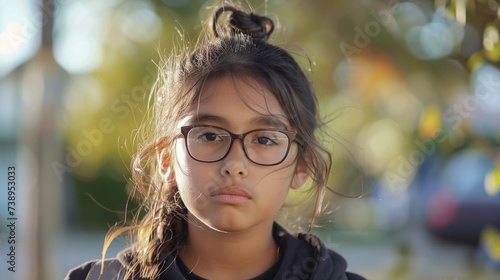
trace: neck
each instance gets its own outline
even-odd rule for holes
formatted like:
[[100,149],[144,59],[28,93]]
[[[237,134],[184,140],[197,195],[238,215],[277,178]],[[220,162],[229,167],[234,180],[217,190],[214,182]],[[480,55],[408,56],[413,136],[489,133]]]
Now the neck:
[[244,231],[234,232],[220,232],[208,227],[199,221],[195,221],[191,214],[188,219],[189,219],[188,227],[189,233],[186,246],[179,249],[178,253],[186,265],[196,274],[201,277],[209,279],[250,279],[263,273],[275,263],[278,259],[278,248],[272,236],[272,222],[262,223]]

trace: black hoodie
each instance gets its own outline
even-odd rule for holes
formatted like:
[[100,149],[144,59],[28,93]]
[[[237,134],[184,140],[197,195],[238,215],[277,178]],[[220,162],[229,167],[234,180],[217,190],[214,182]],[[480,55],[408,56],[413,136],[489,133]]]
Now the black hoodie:
[[[252,280],[276,279],[303,280],[366,280],[362,277],[348,272],[346,272],[347,264],[344,258],[337,253],[327,248],[317,236],[307,233],[300,233],[292,236],[281,227],[275,223],[273,227],[273,236],[279,247],[280,253],[280,258],[278,262],[266,272]],[[204,279],[192,274],[188,274],[188,270],[179,258],[175,258],[171,255],[167,259],[165,263],[167,268],[158,279],[162,280],[179,279],[179,280]],[[85,280],[89,272],[96,261],[90,261],[70,271],[64,280]],[[133,252],[130,248],[124,250],[118,254],[117,258],[122,266],[128,266]]]

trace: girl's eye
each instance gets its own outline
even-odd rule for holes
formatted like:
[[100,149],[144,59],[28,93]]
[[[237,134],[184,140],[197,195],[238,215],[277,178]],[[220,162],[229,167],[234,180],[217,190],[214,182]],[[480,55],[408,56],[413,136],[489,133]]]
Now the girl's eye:
[[218,141],[222,141],[222,139],[219,135],[215,133],[208,132],[203,134],[202,134],[197,137],[203,141],[207,142]]
[[261,137],[263,136],[256,138],[255,141],[257,143],[260,145],[277,145],[278,143],[274,140],[272,138],[266,137]]

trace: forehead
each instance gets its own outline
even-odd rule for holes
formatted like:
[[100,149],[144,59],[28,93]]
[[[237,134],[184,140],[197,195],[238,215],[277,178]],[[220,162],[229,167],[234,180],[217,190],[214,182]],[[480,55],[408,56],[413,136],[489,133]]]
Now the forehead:
[[240,76],[226,75],[221,77],[215,78],[207,81],[187,113],[187,117],[194,119],[198,116],[208,114],[220,116],[224,118],[231,119],[240,120],[244,118],[268,116],[269,117],[277,118],[287,126],[289,126],[285,112],[272,92],[262,83],[250,76]]
[[[246,105],[250,109],[254,110],[259,113],[266,114],[283,114],[283,109],[274,95],[263,83],[248,75],[238,76],[229,74],[208,81],[201,91],[198,99],[201,104],[213,101],[217,101],[229,99],[236,102],[238,99]],[[233,105],[241,105],[236,103]]]

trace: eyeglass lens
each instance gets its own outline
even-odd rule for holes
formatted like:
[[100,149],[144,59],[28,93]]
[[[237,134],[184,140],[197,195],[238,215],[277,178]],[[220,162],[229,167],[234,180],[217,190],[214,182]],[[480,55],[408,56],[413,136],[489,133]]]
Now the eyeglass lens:
[[[274,164],[282,161],[288,152],[289,146],[289,139],[285,133],[279,131],[269,130],[258,130],[246,134],[243,140],[243,144],[247,157],[254,162],[260,164]],[[202,127],[193,127],[189,132],[186,139],[187,147],[192,157],[198,160],[207,162],[221,160],[228,152],[231,145],[231,135],[225,130],[212,127],[200,126]]]

